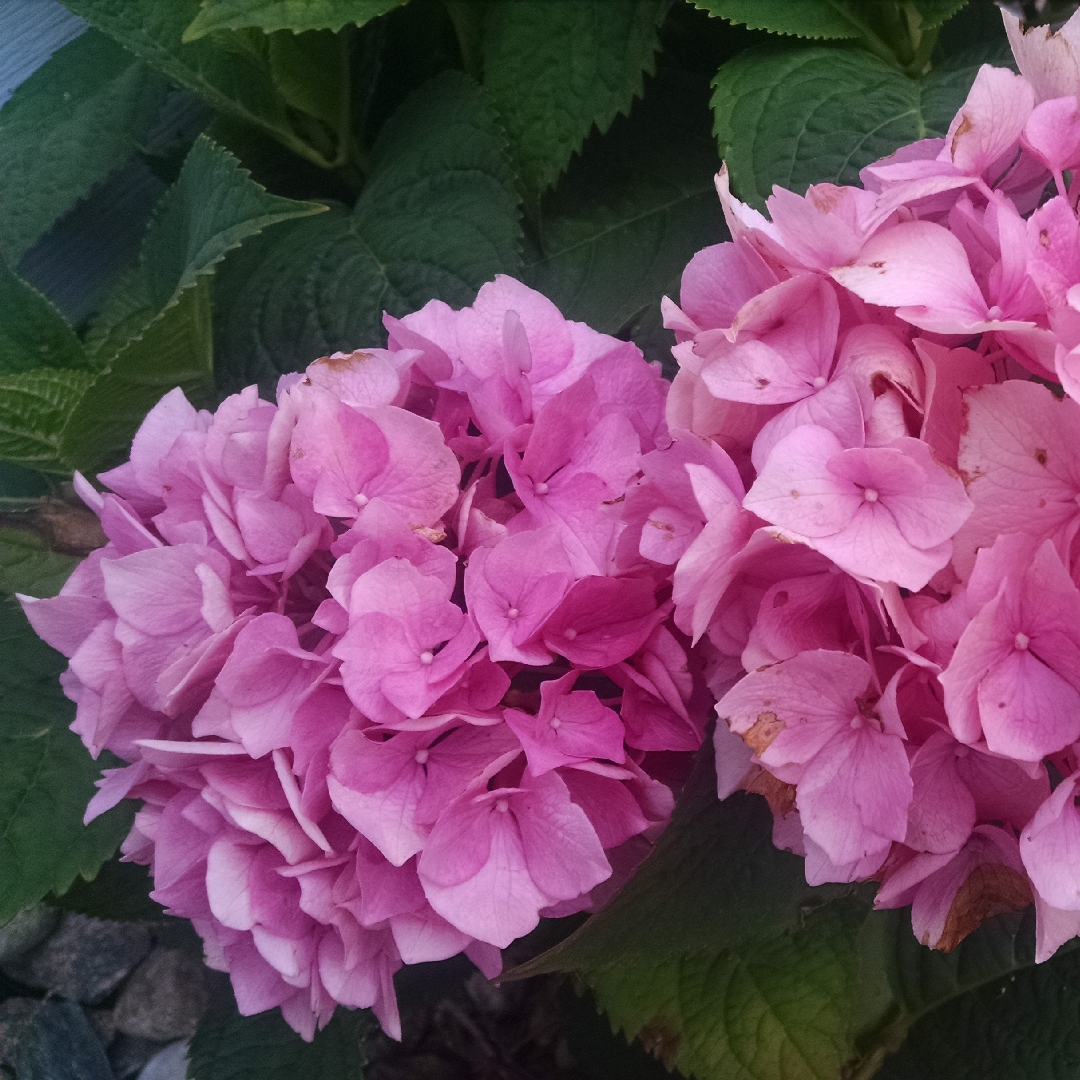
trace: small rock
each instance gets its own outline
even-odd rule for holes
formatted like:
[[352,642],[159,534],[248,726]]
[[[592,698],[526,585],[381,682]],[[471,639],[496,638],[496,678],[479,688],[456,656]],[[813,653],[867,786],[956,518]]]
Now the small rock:
[[67,912],[55,933],[32,950],[13,960],[0,964],[0,969],[10,978],[27,986],[48,990],[62,997],[89,1004],[97,1004],[105,998],[150,950],[151,940],[147,927],[137,924],[105,921]]
[[3,1043],[3,1057],[20,1080],[116,1080],[100,1040],[80,1007],[72,1002],[12,998],[0,1004],[0,1039]]
[[144,1068],[164,1047],[162,1041],[129,1036],[121,1033],[114,1040],[108,1050],[108,1055],[116,1080],[134,1080]]
[[174,1043],[159,1052],[155,1057],[150,1060],[139,1075],[138,1080],[184,1080],[187,1074],[188,1042],[186,1041]]
[[39,904],[21,911],[0,928],[0,963],[16,958],[36,946],[50,934],[59,922],[60,916],[56,910],[43,904]]
[[204,968],[198,960],[178,950],[156,947],[135,971],[121,993],[114,1012],[114,1021],[118,1030],[132,1036],[163,1041],[190,1037],[194,1034],[197,1023],[207,1003],[208,995],[204,980]]

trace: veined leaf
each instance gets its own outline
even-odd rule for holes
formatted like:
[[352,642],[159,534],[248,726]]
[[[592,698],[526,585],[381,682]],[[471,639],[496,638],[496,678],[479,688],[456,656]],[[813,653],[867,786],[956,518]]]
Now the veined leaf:
[[603,133],[619,113],[628,110],[634,97],[641,94],[643,73],[653,71],[653,56],[658,44],[657,29],[668,6],[663,0],[628,0],[615,4],[602,0],[519,0],[491,5],[485,19],[483,48],[484,84],[491,91],[508,134],[524,186],[531,191],[541,192],[557,179],[594,125]]
[[199,0],[156,0],[133,3],[128,0],[65,0],[66,6],[173,81],[195,92],[214,108],[242,122],[256,126],[308,160],[327,168],[332,162],[298,135],[291,124],[286,103],[274,82],[264,36],[256,32],[223,30],[211,36],[184,44],[181,36],[199,13]]
[[0,375],[28,372],[38,368],[87,368],[89,360],[78,338],[55,307],[40,293],[13,273],[0,257]]
[[720,155],[727,160],[736,194],[761,209],[775,184],[801,192],[811,183],[857,184],[859,169],[915,140],[944,135],[976,75],[979,64],[935,71],[917,80],[862,51],[817,46],[784,52],[753,47],[722,66],[714,82],[713,104]]
[[51,551],[41,538],[28,529],[1,527],[0,532],[0,591],[10,594],[19,593],[41,598],[56,595],[79,561],[77,557]]
[[324,212],[323,204],[296,201],[272,195],[252,180],[233,155],[204,136],[199,136],[185,161],[178,180],[166,193],[158,207],[144,241],[143,260],[150,304],[156,310],[177,299],[179,293],[193,285],[197,277],[207,274],[244,239],[278,222]]
[[64,474],[69,472],[60,451],[61,432],[82,396],[95,379],[94,373],[86,371],[43,368],[39,370],[0,375],[0,459],[30,466],[41,471]]
[[215,303],[220,314],[218,340],[218,380],[231,390],[258,380],[269,388],[281,372],[301,369],[319,356],[341,348],[355,348],[384,340],[382,310],[401,316],[436,297],[457,305],[469,303],[480,285],[500,272],[514,272],[520,267],[518,204],[503,136],[486,95],[464,75],[445,73],[414,92],[385,126],[374,148],[372,176],[352,212],[336,207],[329,214],[281,227],[246,246],[227,262],[215,284]]
[[145,415],[166,392],[178,385],[196,404],[204,404],[213,390],[213,356],[208,282],[199,278],[194,286],[183,291],[178,300],[153,319],[138,336],[125,345],[81,397],[67,421],[59,444],[63,457],[71,466],[87,472],[99,467],[112,453],[125,449]]
[[103,34],[91,29],[59,50],[13,94],[0,113],[0,247],[11,267],[72,206],[136,151],[136,141],[167,95],[167,81]]
[[894,0],[876,0],[869,5],[863,0],[692,0],[696,5],[714,15],[753,29],[765,30],[773,33],[813,39],[851,39],[860,37],[882,9],[891,8],[903,19],[918,16],[919,30],[930,30],[940,25],[963,7],[968,0],[917,0],[906,2]]
[[568,318],[582,320],[604,333],[616,333],[640,310],[659,306],[661,298],[697,249],[727,237],[713,181],[720,163],[710,131],[703,89],[696,79],[665,71],[650,84],[645,97],[634,105],[628,118],[618,118],[607,135],[591,137],[559,186],[542,201],[539,225],[540,253],[526,266],[525,280],[553,300]]
[[325,29],[336,31],[349,24],[361,25],[399,6],[405,0],[204,0],[202,9],[184,33],[184,42],[196,40],[215,30],[253,27],[268,32],[280,30],[303,31]]
[[0,602],[0,649],[5,661],[0,667],[0,754],[4,763],[4,782],[0,787],[0,925],[51,891],[63,892],[79,873],[89,878],[110,857],[130,827],[134,811],[132,804],[116,807],[87,827],[82,824],[83,813],[95,790],[93,783],[103,765],[113,766],[116,760],[106,753],[96,763],[69,727],[75,708],[64,696],[57,680],[66,662],[36,636],[14,602]]

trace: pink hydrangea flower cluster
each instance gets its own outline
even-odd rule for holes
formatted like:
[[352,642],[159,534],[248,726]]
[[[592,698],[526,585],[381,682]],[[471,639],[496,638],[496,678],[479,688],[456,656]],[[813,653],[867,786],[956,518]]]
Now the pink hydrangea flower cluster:
[[698,252],[683,275],[680,306],[665,300],[666,325],[676,332],[679,365],[666,415],[678,447],[686,430],[709,439],[711,460],[686,460],[687,485],[651,516],[681,550],[674,576],[675,621],[705,652],[720,719],[715,740],[721,797],[741,787],[769,797],[776,844],[805,856],[809,882],[878,880],[877,907],[912,906],[913,931],[923,944],[949,950],[991,914],[1036,905],[1039,961],[1080,932],[1080,518],[1080,14],[1056,35],[1044,27],[1028,32],[1004,14],[1021,74],[984,65],[945,138],[919,141],[862,170],[862,187],[814,186],[803,196],[775,188],[765,216],[732,197],[724,171],[717,184],[733,240]]
[[[390,347],[325,357],[279,383],[276,404],[261,400],[254,386],[228,399],[212,414],[196,411],[178,389],[164,397],[138,430],[128,462],[100,477],[107,494],[76,476],[77,490],[99,516],[110,543],[81,563],[56,599],[21,599],[35,630],[71,660],[62,683],[78,707],[74,728],[94,755],[107,748],[129,764],[106,772],[87,819],[127,797],[142,800],[124,856],[152,867],[157,901],[198,928],[210,965],[229,972],[243,1014],[275,1007],[308,1039],[339,1004],[373,1008],[391,1036],[400,1033],[392,977],[400,966],[465,953],[489,977],[500,972],[500,950],[551,916],[600,905],[643,858],[670,815],[676,785],[702,740],[710,700],[671,615],[672,540],[649,519],[671,483],[691,496],[664,420],[667,385],[634,346],[567,320],[543,297],[505,276],[482,288],[474,306],[457,312],[438,301],[401,320],[386,317]],[[684,454],[705,468],[720,452],[689,436]]]

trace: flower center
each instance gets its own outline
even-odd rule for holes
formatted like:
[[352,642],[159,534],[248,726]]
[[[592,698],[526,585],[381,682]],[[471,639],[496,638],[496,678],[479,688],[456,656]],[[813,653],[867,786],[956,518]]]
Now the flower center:
[[813,386],[818,390],[822,389],[827,385],[828,381],[825,377],[819,375],[813,379]]
[[420,662],[425,665],[429,665],[433,662],[434,656],[433,652],[429,650],[424,650],[419,657]]
[[505,799],[499,799],[495,804],[495,809],[500,812],[504,813],[508,811],[508,801]]
[[506,615],[507,619],[511,620],[515,620],[520,614],[519,610],[515,607],[511,607],[507,610]]
[[1021,632],[1016,634],[1015,641],[1015,645],[1016,649],[1023,651],[1028,649],[1030,644],[1030,640],[1028,636]]
[[863,493],[865,501],[870,502],[876,502],[879,498],[879,494],[877,490],[872,488],[865,488]]
[[541,481],[536,483],[534,486],[534,493],[537,495],[544,495],[548,493],[549,487],[546,482]]
[[421,765],[426,763],[429,757],[429,750],[425,748],[421,748],[415,753],[415,762]]

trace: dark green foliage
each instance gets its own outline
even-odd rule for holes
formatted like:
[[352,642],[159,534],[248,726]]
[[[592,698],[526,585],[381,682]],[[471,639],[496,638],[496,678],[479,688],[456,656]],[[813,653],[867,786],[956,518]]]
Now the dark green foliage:
[[277,1009],[246,1018],[238,1014],[227,979],[215,980],[215,992],[190,1046],[188,1080],[362,1080],[366,1062],[365,1043],[376,1025],[367,1011],[352,1011],[339,1007],[329,1025],[317,1034],[313,1042],[307,1043],[289,1027]]

